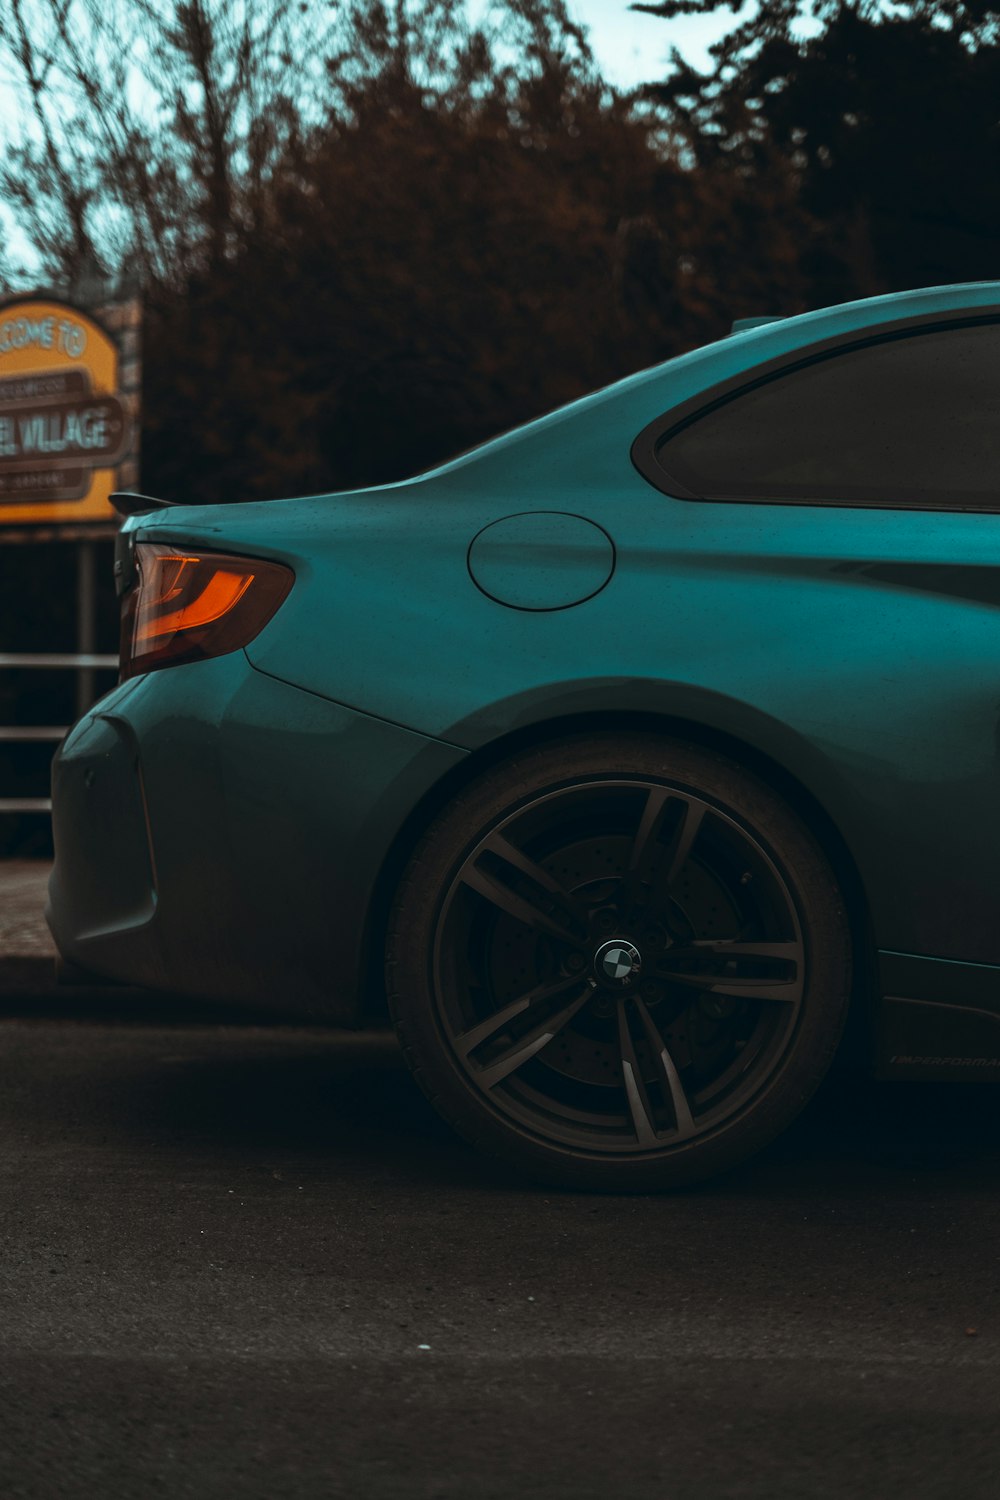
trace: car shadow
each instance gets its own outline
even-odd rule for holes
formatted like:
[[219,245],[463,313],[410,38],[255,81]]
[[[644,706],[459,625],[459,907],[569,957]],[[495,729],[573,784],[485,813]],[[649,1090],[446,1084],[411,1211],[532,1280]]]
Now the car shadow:
[[[72,1128],[78,1140],[97,1135],[104,1146],[136,1147],[147,1143],[209,1160],[282,1156],[314,1171],[336,1162],[338,1171],[403,1172],[427,1185],[502,1184],[533,1192],[532,1185],[466,1147],[437,1116],[407,1071],[392,1033],[341,1033],[326,1028],[261,1024],[260,1018],[188,1007],[183,1014],[158,1005],[141,1016],[108,1003],[95,1015],[37,1012],[7,1023],[22,1035],[22,1049],[36,1038],[38,1078],[23,1065],[16,1085],[9,1088],[3,1112],[28,1137]],[[866,1182],[892,1192],[969,1190],[994,1184],[1000,1159],[1000,1094],[989,1084],[886,1083],[843,1070],[830,1077],[793,1126],[749,1163],[691,1192],[773,1197],[854,1190]]]
[[992,1193],[1000,1167],[1000,1093],[993,1084],[882,1081],[847,1071],[832,1074],[790,1128],[758,1156],[726,1177],[728,1191],[772,1196],[805,1194],[812,1186],[826,1194],[853,1193],[866,1184],[884,1195],[957,1194],[965,1196],[978,1185]]

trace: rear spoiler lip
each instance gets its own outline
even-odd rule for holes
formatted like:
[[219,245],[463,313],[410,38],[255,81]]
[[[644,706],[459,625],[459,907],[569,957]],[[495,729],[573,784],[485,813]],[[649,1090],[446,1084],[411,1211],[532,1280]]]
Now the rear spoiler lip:
[[172,507],[181,503],[131,492],[112,492],[109,497],[110,502],[119,515],[125,518]]

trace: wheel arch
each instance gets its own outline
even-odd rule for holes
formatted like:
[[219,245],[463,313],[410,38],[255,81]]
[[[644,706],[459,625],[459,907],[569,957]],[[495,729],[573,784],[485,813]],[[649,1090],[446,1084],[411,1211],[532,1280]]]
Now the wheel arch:
[[627,710],[616,708],[549,716],[498,735],[479,745],[429,789],[407,816],[389,847],[372,890],[365,924],[362,975],[362,1023],[385,1019],[387,1012],[382,965],[388,920],[393,897],[409,857],[432,820],[465,785],[517,752],[574,736],[615,730],[678,738],[718,752],[742,764],[780,795],[813,831],[831,865],[844,899],[850,923],[854,961],[854,988],[842,1051],[861,1061],[869,1055],[876,979],[875,948],[868,900],[860,870],[824,799],[787,763],[751,740],[707,720],[661,711]]

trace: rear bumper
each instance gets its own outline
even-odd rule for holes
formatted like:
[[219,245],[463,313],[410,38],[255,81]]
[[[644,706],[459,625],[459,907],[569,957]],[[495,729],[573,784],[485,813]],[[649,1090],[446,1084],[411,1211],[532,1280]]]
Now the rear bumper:
[[464,755],[453,747],[358,713],[265,675],[238,652],[222,658],[150,674],[119,686],[73,727],[52,766],[55,857],[46,916],[64,959],[107,978],[182,994],[289,1007],[350,1025],[365,1013],[370,923],[379,876],[400,830],[419,802]]

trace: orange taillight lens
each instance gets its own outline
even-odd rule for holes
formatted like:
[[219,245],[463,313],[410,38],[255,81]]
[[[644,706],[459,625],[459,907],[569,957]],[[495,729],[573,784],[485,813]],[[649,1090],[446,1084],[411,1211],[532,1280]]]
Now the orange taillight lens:
[[295,576],[289,568],[273,562],[215,553],[200,553],[168,545],[139,542],[134,549],[136,585],[122,600],[121,679],[163,666],[205,659],[238,649],[249,643],[270,619],[289,592]]

